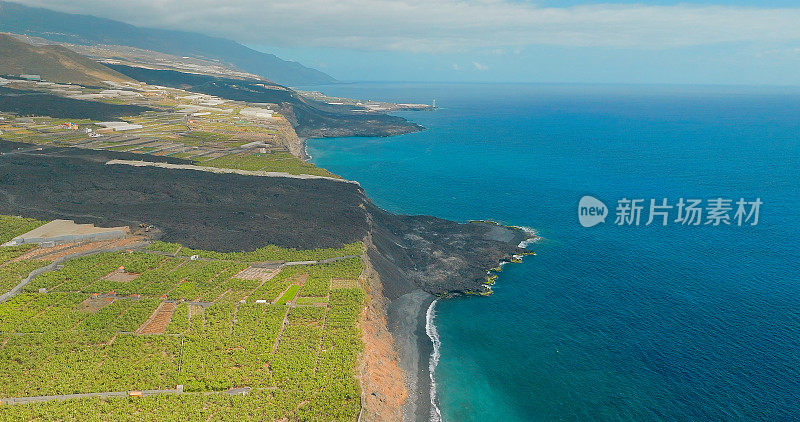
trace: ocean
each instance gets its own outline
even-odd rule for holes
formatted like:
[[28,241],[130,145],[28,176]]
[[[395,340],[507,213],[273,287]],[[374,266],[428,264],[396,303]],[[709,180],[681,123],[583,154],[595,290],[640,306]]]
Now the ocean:
[[[387,101],[437,103],[435,111],[397,113],[427,127],[423,132],[387,138],[348,138],[309,140],[308,150],[313,162],[345,177],[359,181],[376,204],[392,212],[430,215],[457,220],[488,219],[535,229],[541,237],[521,264],[505,265],[491,296],[438,300],[431,311],[429,333],[438,339],[434,374],[437,404],[444,421],[489,421],[796,420],[800,415],[800,221],[800,89],[731,87],[357,83],[316,87],[329,95]],[[685,225],[675,222],[675,207],[666,226],[646,223],[651,198],[676,206],[679,199],[732,199],[731,224]],[[578,202],[588,194],[607,205],[607,220],[593,227],[583,227],[578,220]],[[623,199],[643,199],[644,211],[639,225],[615,225],[616,209]],[[738,225],[733,218],[738,199],[761,200],[758,225]]]

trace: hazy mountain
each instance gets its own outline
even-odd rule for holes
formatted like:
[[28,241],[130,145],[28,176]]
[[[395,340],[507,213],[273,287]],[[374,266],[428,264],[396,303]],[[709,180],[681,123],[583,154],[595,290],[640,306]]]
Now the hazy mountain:
[[187,32],[145,28],[141,28],[113,20],[86,15],[68,14],[40,8],[33,8],[14,3],[0,1],[0,31],[29,35],[55,41],[87,45],[105,44],[130,46],[180,56],[189,56],[208,59],[216,59],[234,66],[244,71],[259,75],[278,83],[289,85],[304,85],[334,82],[332,77],[315,69],[306,67],[296,62],[283,60],[274,55],[256,51],[234,41]]
[[75,83],[87,86],[105,86],[102,81],[126,82],[132,79],[97,62],[58,45],[36,46],[26,43],[6,34],[0,34],[0,74],[10,75],[31,74],[37,74],[47,81],[62,83]]

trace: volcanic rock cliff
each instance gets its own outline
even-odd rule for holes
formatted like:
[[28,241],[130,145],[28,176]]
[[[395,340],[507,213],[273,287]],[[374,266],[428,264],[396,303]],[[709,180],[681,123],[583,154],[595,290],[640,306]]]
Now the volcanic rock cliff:
[[[182,243],[189,247],[225,251],[252,250],[267,244],[296,248],[328,248],[363,240],[370,233],[372,241],[368,253],[384,284],[384,294],[391,299],[417,289],[434,294],[478,290],[485,279],[485,271],[522,250],[515,246],[525,237],[523,232],[490,224],[463,224],[428,216],[407,216],[391,214],[373,205],[358,184],[328,180],[309,180],[224,174],[197,171],[104,164],[109,160],[141,158],[134,154],[66,148],[44,148],[41,152],[27,145],[3,142],[0,148],[0,213],[25,215],[45,219],[63,218],[106,226],[152,224],[164,231],[162,240]],[[161,158],[165,161],[179,162],[183,160]]]

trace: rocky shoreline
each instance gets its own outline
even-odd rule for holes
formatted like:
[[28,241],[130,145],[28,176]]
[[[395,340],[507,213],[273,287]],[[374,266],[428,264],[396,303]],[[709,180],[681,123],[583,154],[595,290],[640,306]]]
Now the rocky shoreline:
[[429,366],[433,345],[426,331],[427,311],[437,296],[451,296],[480,291],[486,280],[488,269],[496,267],[499,262],[511,261],[514,255],[524,252],[517,245],[530,237],[525,231],[488,223],[472,223],[462,224],[425,216],[387,216],[381,211],[372,211],[373,222],[371,241],[367,243],[367,258],[380,276],[382,287],[387,299],[385,310],[387,327],[392,334],[399,358],[400,367],[404,372],[409,399],[403,407],[403,421],[429,421],[431,416],[431,382]]

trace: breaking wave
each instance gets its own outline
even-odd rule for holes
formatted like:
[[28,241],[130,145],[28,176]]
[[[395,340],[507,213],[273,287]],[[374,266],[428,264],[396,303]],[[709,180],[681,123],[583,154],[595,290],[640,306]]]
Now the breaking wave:
[[426,314],[426,322],[425,329],[426,333],[433,343],[433,350],[430,357],[429,366],[429,374],[431,382],[430,391],[431,408],[430,415],[431,422],[442,422],[440,409],[437,404],[436,393],[436,384],[434,374],[435,369],[438,364],[440,356],[440,340],[438,332],[434,324],[435,310],[434,310],[437,300],[434,300],[429,307]]
[[538,231],[532,228],[524,226],[513,226],[513,227],[521,230],[527,234],[529,238],[519,243],[518,248],[526,248],[531,245],[536,243],[542,238],[538,235]]

